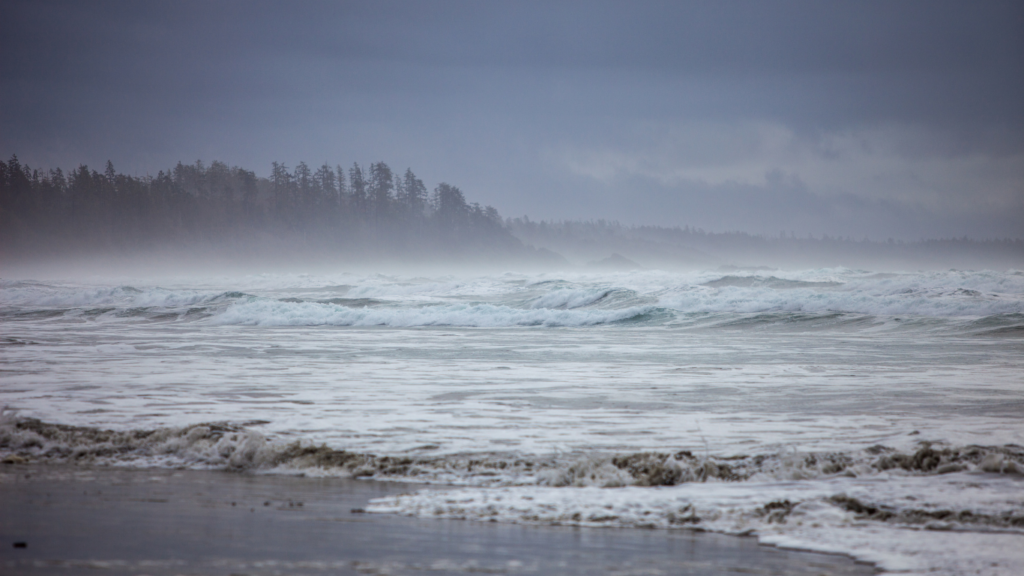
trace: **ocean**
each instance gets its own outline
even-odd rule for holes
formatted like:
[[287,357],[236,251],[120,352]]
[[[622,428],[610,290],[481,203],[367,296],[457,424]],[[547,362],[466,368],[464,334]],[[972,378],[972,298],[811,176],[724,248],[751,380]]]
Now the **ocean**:
[[516,523],[706,531],[751,535],[777,546],[847,554],[896,573],[1012,575],[1024,567],[1024,271],[890,272],[833,268],[806,270],[730,269],[699,271],[562,272],[414,276],[344,273],[40,280],[6,278],[0,281],[0,453],[6,461],[231,470],[244,473],[350,477],[419,483],[423,490],[373,499],[366,512]]

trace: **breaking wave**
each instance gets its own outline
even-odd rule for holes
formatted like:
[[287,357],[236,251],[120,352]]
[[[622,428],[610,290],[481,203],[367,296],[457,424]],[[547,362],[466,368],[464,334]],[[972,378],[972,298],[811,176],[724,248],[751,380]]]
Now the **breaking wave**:
[[35,282],[5,281],[0,283],[0,307],[42,307],[63,309],[112,307],[123,308],[161,307],[168,308],[196,305],[246,296],[240,292],[185,290],[174,290],[157,287],[138,288],[131,286],[83,286],[51,285]]
[[[1024,502],[1015,497],[1024,478],[1024,448],[1017,446],[941,446],[922,442],[913,453],[880,446],[848,452],[778,453],[724,457],[680,451],[532,456],[493,453],[438,456],[365,454],[298,441],[286,443],[267,438],[256,429],[267,422],[215,423],[150,430],[108,430],[52,424],[7,413],[0,413],[0,461],[6,464],[49,463],[214,469],[251,473],[352,477],[459,485],[370,500],[365,512],[530,524],[708,530],[757,536],[762,542],[806,549],[845,553],[890,569],[910,573],[978,573],[1008,576],[1021,558],[1019,540],[1024,531]],[[985,554],[949,553],[964,545],[975,546]],[[980,558],[988,562],[981,567],[971,564]],[[943,535],[956,533],[956,539],[947,541]],[[916,539],[914,530],[921,530],[925,538]]]
[[[365,511],[428,517],[532,524],[705,530],[758,536],[765,543],[848,554],[908,573],[977,573],[976,566],[964,566],[980,555],[944,554],[952,546],[999,544],[993,552],[979,556],[990,562],[980,573],[1009,575],[1020,555],[1015,544],[1024,532],[1024,502],[1015,497],[1024,474],[1024,448],[1017,446],[934,446],[924,442],[913,454],[878,446],[859,451],[809,454],[779,453],[731,457],[699,456],[686,451],[529,457],[495,454],[472,454],[441,457],[363,454],[300,442],[278,443],[255,431],[263,422],[202,424],[177,428],[117,431],[52,424],[0,414],[0,461],[8,464],[37,462],[174,467],[317,476],[335,476],[463,485],[455,488],[432,489],[371,500]],[[924,540],[915,539],[906,529],[926,531]],[[956,532],[956,540],[948,542],[941,535]]]
[[405,480],[480,485],[539,485],[561,487],[669,486],[712,481],[735,482],[779,480],[802,480],[834,476],[861,477],[893,472],[905,475],[940,475],[958,472],[986,472],[1024,478],[1024,448],[1017,446],[941,446],[923,441],[913,454],[880,445],[852,452],[793,453],[783,452],[753,455],[703,456],[687,451],[616,454],[571,454],[543,456],[491,453],[437,456],[364,454],[298,442],[284,444],[267,438],[256,429],[267,422],[214,423],[150,430],[112,430],[47,423],[6,413],[0,415],[0,453],[9,461],[187,466],[255,471],[303,472],[322,475],[367,476]]
[[583,290],[563,289],[554,290],[539,297],[530,303],[530,307],[536,309],[571,309],[589,306],[609,300],[616,296],[629,298],[635,294],[631,291],[625,290],[617,290],[613,288],[596,288]]
[[222,325],[282,326],[358,326],[567,327],[641,323],[701,328],[870,329],[941,329],[1005,337],[1024,336],[1024,272],[947,272],[879,274],[841,269],[790,272],[774,271],[769,275],[703,272],[686,274],[640,271],[626,274],[541,277],[506,275],[462,280],[369,276],[361,278],[304,278],[292,285],[269,285],[244,291],[221,286],[213,290],[131,286],[90,286],[19,281],[0,281],[0,318],[13,321],[59,320],[176,322],[201,321]]
[[[0,347],[10,360],[11,402],[23,402],[27,415],[97,427],[52,424],[0,411],[0,462],[172,467],[423,482],[425,490],[374,501],[366,511],[524,523],[689,528],[757,535],[763,542],[851,554],[889,570],[923,574],[1015,574],[1024,565],[1024,449],[1015,428],[1018,404],[1015,341],[967,341],[963,337],[1024,338],[1024,272],[962,272],[879,274],[847,269],[670,273],[650,271],[529,276],[511,274],[476,279],[298,275],[151,287],[128,282],[110,286],[0,281]],[[421,326],[508,327],[484,335],[464,357],[452,352],[473,338],[440,342],[442,349],[415,349],[455,330],[367,331],[353,362],[347,353],[324,352],[321,326]],[[124,382],[145,382],[149,392],[175,380],[177,367],[199,362],[180,400],[170,400],[165,410],[124,397]],[[195,418],[265,418],[274,422],[209,423],[147,430],[105,430],[118,422],[195,422]],[[713,412],[717,427],[703,451],[683,421]],[[412,349],[381,361],[377,337],[407,339]],[[770,337],[735,340],[737,352],[718,356],[734,337],[765,331]],[[312,327],[300,330],[227,329],[223,325]],[[504,352],[524,343],[534,350],[517,361]],[[349,393],[338,381],[347,379],[370,392]],[[544,332],[547,327],[579,327],[572,334]],[[764,406],[765,421],[742,406]],[[575,370],[576,363],[597,361],[595,370]],[[619,371],[607,369],[618,357],[628,360]],[[297,412],[283,410],[280,401],[301,404]],[[893,395],[864,398],[893,385]],[[880,408],[893,417],[867,417]]]
[[394,308],[357,308],[327,304],[256,300],[233,305],[212,321],[219,324],[270,326],[385,326],[402,327],[435,326],[490,327],[525,326],[586,326],[618,322],[633,319],[653,312],[653,307],[634,307],[618,310],[582,310],[522,309],[490,304],[455,304]]

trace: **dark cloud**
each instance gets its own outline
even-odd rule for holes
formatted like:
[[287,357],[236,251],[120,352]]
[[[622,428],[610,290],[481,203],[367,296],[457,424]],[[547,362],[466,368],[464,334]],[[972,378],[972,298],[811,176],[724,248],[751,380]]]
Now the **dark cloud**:
[[[1018,2],[515,2],[174,2],[7,2],[0,23],[0,151],[38,165],[99,164],[110,157],[120,169],[152,173],[179,160],[220,159],[265,171],[271,160],[350,163],[384,159],[400,167],[410,165],[429,181],[450,180],[506,213],[544,217],[599,217],[720,227],[791,221],[805,230],[831,226],[883,236],[1024,234],[1007,214],[1024,216],[1024,23],[1024,6]],[[756,190],[770,200],[742,218],[711,217],[733,203],[737,189]],[[804,196],[783,195],[767,176],[775,171],[794,174],[805,184]],[[898,228],[913,220],[913,232]]]

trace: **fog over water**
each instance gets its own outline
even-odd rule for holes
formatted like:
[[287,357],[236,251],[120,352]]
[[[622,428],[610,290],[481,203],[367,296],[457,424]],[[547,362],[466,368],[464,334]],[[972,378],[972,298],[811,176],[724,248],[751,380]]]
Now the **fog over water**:
[[[364,505],[370,514],[599,528],[714,531],[789,548],[844,554],[893,574],[1015,576],[1024,562],[1024,112],[1024,8],[1014,2],[535,2],[76,3],[8,1],[0,23],[0,461],[20,467],[123,466],[419,483],[421,490],[377,497]],[[32,575],[55,565],[0,557],[0,566]]]

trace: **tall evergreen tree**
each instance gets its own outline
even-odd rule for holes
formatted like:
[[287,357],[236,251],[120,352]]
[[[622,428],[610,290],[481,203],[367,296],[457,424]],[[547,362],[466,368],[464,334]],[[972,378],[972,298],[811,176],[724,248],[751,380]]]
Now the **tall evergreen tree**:
[[378,226],[389,219],[394,187],[393,175],[391,169],[383,162],[371,163],[369,189],[374,224]]
[[338,203],[340,210],[345,210],[349,201],[350,192],[347,183],[346,175],[344,170],[340,165],[336,165],[336,175],[337,187]]
[[305,162],[299,162],[294,171],[293,178],[296,188],[298,200],[300,204],[300,220],[304,222],[309,220],[316,213],[317,207],[317,199],[314,190],[313,180],[311,171]]
[[313,174],[314,189],[317,197],[317,221],[322,225],[327,222],[333,222],[338,208],[338,197],[334,171],[330,166],[325,163]]
[[362,168],[357,163],[353,163],[352,167],[349,171],[349,181],[351,193],[352,212],[355,218],[359,219],[367,214],[367,183],[364,177]]
[[406,213],[411,215],[414,218],[420,218],[423,216],[427,206],[428,195],[426,187],[421,179],[417,178],[410,168],[406,169],[402,182],[402,196],[401,201],[405,208]]
[[297,203],[293,193],[293,180],[291,175],[284,164],[273,162],[271,174],[272,191],[274,199],[274,215],[276,220],[287,227],[291,226],[296,219],[297,213]]

